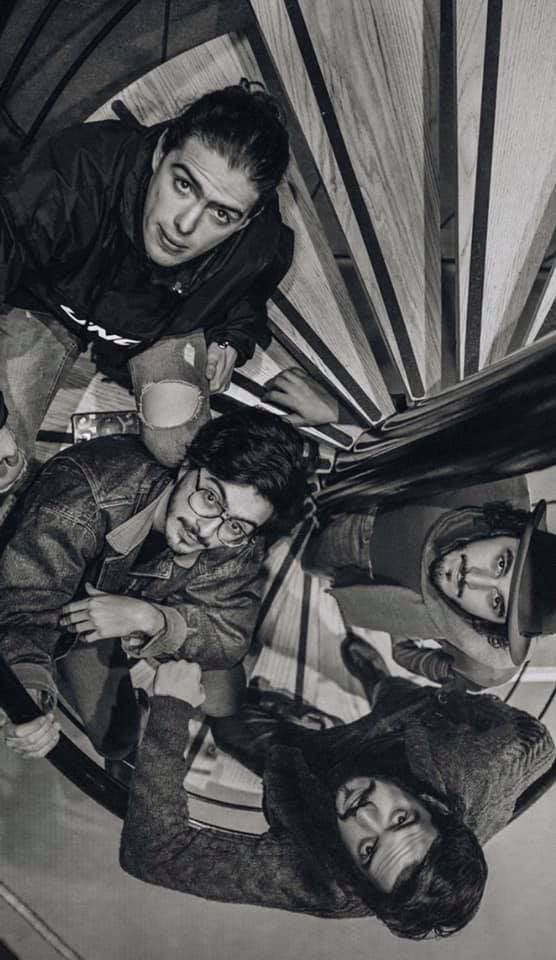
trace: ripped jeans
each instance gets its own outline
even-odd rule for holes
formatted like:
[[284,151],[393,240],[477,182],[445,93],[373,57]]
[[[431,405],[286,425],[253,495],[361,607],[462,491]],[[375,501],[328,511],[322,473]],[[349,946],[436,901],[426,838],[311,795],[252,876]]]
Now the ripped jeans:
[[[68,384],[68,376],[81,350],[80,339],[51,314],[13,308],[4,313],[0,312],[0,384],[8,410],[7,424],[16,440],[21,455],[28,463],[34,460],[36,437],[51,402],[58,390]],[[183,460],[186,448],[199,427],[209,419],[209,390],[205,375],[206,347],[203,331],[195,331],[186,336],[163,339],[130,361],[130,369],[142,425],[142,437],[150,452],[165,466],[174,466]]]
[[210,418],[209,386],[205,373],[207,352],[203,331],[197,330],[185,336],[161,339],[147,350],[130,360],[129,365],[141,423],[141,435],[144,443],[156,459],[165,466],[173,467],[183,462],[187,448],[200,427]]

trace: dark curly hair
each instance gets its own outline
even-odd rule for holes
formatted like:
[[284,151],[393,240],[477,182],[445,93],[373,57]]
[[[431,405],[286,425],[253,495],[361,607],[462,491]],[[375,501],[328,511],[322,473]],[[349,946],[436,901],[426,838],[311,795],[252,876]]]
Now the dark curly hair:
[[345,875],[349,873],[351,886],[379,919],[398,937],[417,940],[429,937],[448,937],[466,926],[477,912],[484,892],[488,870],[481,846],[473,831],[464,824],[461,798],[453,793],[445,794],[416,777],[412,771],[407,755],[400,750],[398,733],[392,731],[374,741],[372,756],[351,751],[349,744],[345,743],[345,758],[330,767],[328,773],[333,795],[340,784],[351,776],[364,774],[393,783],[425,806],[438,833],[422,862],[408,876],[403,873],[389,893],[380,890],[356,867],[341,840],[335,823],[335,847]]
[[[494,501],[486,504],[482,507],[485,530],[481,533],[480,538],[488,538],[500,536],[514,536],[520,538],[530,516],[528,511],[513,507],[509,502],[501,501]],[[439,590],[444,602],[471,625],[476,631],[484,636],[489,644],[495,648],[506,648],[510,645],[507,636],[507,628],[505,623],[498,623],[473,616]],[[431,566],[430,571],[430,578],[434,586],[438,589],[433,571],[436,563],[453,550],[458,550],[474,540],[479,539],[476,533],[467,537],[460,537],[444,546],[441,553]]]
[[188,448],[187,458],[195,467],[206,467],[220,480],[237,484],[251,485],[274,506],[275,514],[265,526],[265,533],[286,532],[301,514],[303,502],[308,495],[307,478],[316,463],[315,445],[301,436],[295,428],[278,416],[256,408],[243,408],[234,412],[209,421],[198,432]]
[[190,137],[198,137],[206,147],[213,149],[226,158],[231,169],[239,169],[244,171],[259,193],[259,200],[250,214],[257,212],[275,191],[285,172],[289,161],[289,138],[281,108],[276,99],[260,89],[260,85],[244,79],[237,85],[232,85],[207,93],[195,101],[179,116],[168,123],[162,146],[164,155],[180,146]]
[[431,814],[431,820],[438,830],[438,834],[420,865],[406,878],[402,877],[389,894],[374,891],[374,912],[396,936],[412,939],[423,939],[427,937],[445,938],[457,932],[467,925],[477,912],[484,892],[488,871],[483,851],[475,835],[458,816],[425,795],[417,797]]

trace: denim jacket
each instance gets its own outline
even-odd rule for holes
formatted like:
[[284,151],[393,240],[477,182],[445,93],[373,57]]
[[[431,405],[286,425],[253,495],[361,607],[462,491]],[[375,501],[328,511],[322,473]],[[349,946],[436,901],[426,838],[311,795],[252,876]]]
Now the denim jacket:
[[[117,594],[129,589],[132,574],[135,595],[141,595],[141,576],[170,578],[173,563],[163,558],[144,575],[134,564],[151,527],[156,505],[175,476],[152,459],[136,437],[108,437],[66,449],[50,460],[32,485],[18,512],[14,533],[0,557],[0,651],[27,687],[40,690],[54,699],[56,691],[53,676],[54,660],[76,639],[61,632],[58,623],[62,606],[84,593],[84,582],[90,581],[106,592]],[[198,662],[205,669],[228,668],[241,661],[247,651],[258,610],[262,584],[263,541],[261,537],[245,546],[234,550],[225,547],[204,552],[191,569],[184,569],[174,603],[159,606],[165,617],[166,629],[141,650],[141,655],[153,657],[179,657]]]

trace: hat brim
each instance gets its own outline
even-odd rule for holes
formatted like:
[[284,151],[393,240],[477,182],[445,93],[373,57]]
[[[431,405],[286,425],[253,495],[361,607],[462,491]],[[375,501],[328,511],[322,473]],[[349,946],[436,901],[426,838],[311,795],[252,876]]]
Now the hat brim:
[[521,665],[526,657],[533,638],[521,631],[519,621],[519,608],[520,594],[533,533],[537,530],[544,519],[546,514],[547,504],[545,500],[540,500],[528,520],[520,539],[519,547],[515,558],[513,574],[510,586],[508,605],[507,624],[507,631],[510,653],[512,660],[516,666]]

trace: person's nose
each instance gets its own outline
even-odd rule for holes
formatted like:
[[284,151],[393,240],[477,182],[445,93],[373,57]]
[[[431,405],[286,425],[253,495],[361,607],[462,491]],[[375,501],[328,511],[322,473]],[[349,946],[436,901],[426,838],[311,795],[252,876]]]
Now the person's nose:
[[205,518],[198,517],[197,524],[199,535],[204,539],[210,539],[217,531],[223,522],[222,517],[218,516],[217,517]]
[[358,808],[356,814],[356,820],[359,826],[373,836],[379,835],[382,829],[382,825],[380,812],[374,803],[368,802]]
[[198,199],[192,199],[182,205],[174,218],[174,222],[177,233],[181,236],[186,236],[191,234],[196,228],[199,222],[203,212],[203,207],[202,202]]
[[477,590],[484,589],[488,589],[494,585],[496,581],[491,572],[475,567],[471,567],[467,569],[465,577],[465,583],[468,588]]

